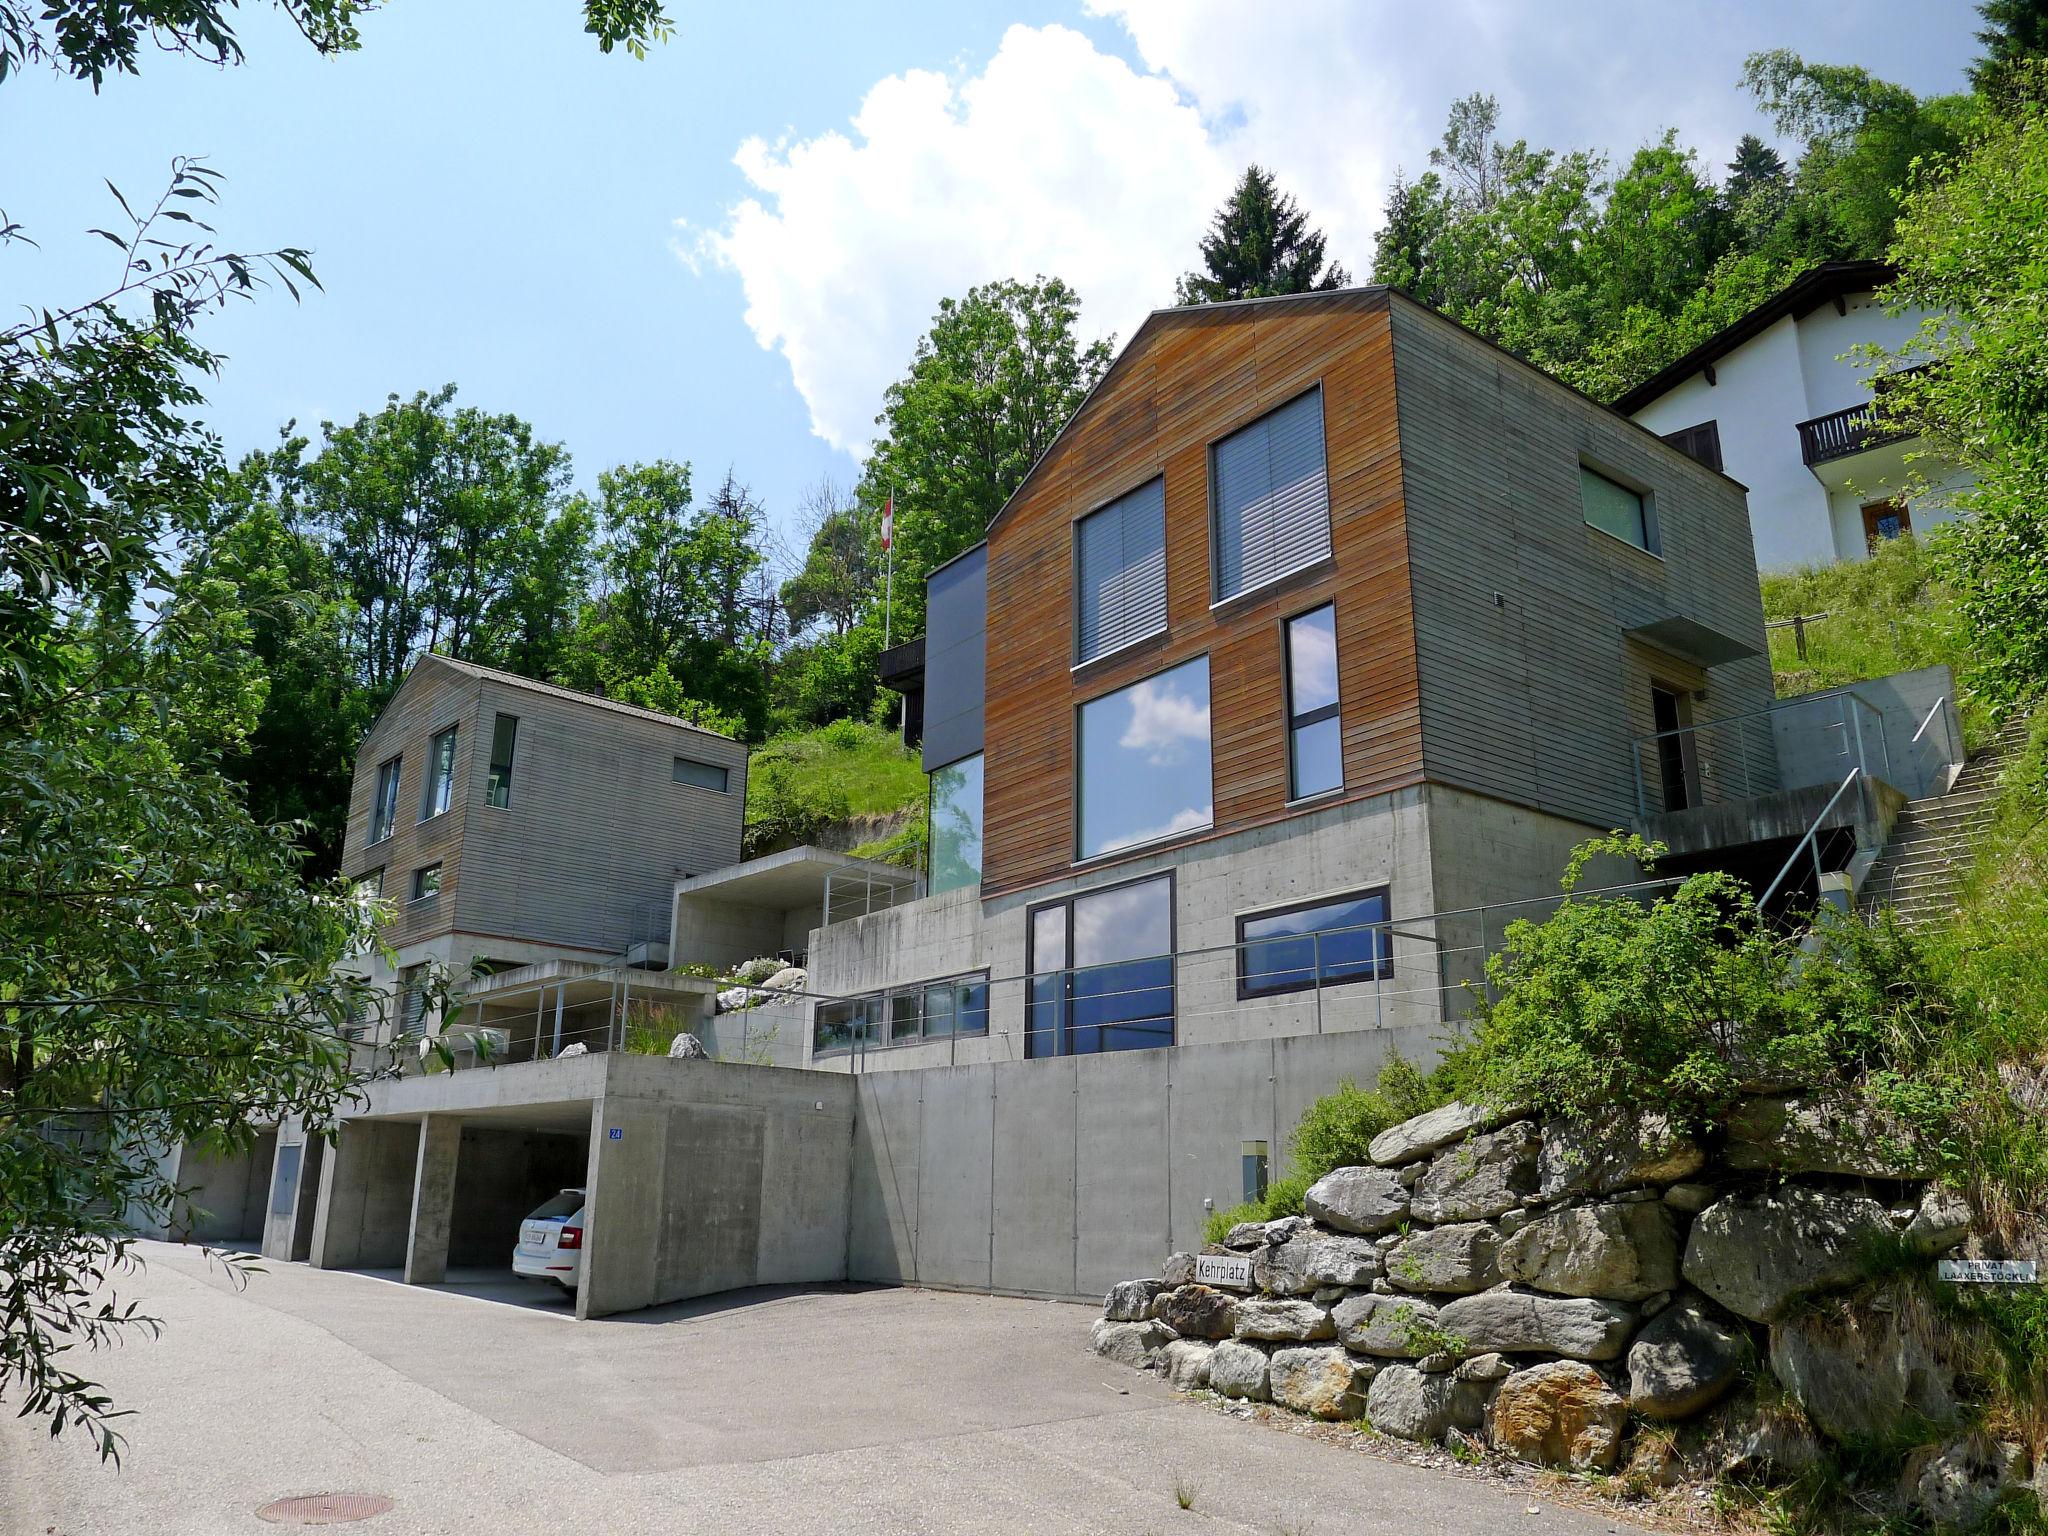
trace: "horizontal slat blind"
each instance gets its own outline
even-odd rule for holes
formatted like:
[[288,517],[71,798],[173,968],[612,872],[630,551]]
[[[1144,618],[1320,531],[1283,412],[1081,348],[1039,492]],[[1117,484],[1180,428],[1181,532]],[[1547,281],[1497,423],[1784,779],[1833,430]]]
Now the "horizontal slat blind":
[[1218,443],[1212,455],[1217,526],[1217,596],[1219,601],[1256,588],[1330,555],[1331,539],[1321,391],[1319,386]]
[[1077,661],[1084,662],[1165,630],[1166,598],[1163,478],[1157,478],[1080,520],[1077,535]]

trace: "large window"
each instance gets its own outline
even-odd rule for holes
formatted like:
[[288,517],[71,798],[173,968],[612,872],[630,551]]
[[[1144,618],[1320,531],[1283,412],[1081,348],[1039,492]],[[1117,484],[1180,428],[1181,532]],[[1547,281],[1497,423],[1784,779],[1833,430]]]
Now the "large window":
[[519,722],[516,716],[500,713],[495,717],[487,786],[487,804],[501,808],[509,808],[515,747]]
[[1174,1041],[1173,885],[1171,876],[1158,876],[1033,909],[1029,917],[1028,989],[1026,1055],[1033,1058],[1171,1046]]
[[935,895],[980,882],[983,811],[983,757],[978,754],[934,771],[930,777],[928,893]]
[[1290,799],[1298,799],[1331,791],[1342,786],[1342,747],[1339,703],[1334,606],[1327,605],[1288,621],[1286,631]]
[[394,757],[380,766],[372,809],[369,843],[379,843],[394,833],[400,786],[402,758]]
[[1583,465],[1580,469],[1582,502],[1585,521],[1590,526],[1650,553],[1658,553],[1657,531],[1648,498],[1640,492]]
[[1325,985],[1392,976],[1392,940],[1388,928],[1388,893],[1382,888],[1247,917],[1238,920],[1238,993],[1245,998],[1304,990],[1319,983]]
[[419,819],[425,821],[446,812],[452,803],[457,727],[451,726],[433,737],[430,746],[426,778],[423,785]]
[[1077,664],[1111,653],[1166,629],[1166,601],[1163,478],[1156,479],[1079,520],[1075,532]]
[[1215,444],[1211,452],[1212,497],[1215,519],[1216,599],[1220,602],[1268,584],[1327,557],[1332,550],[1321,392],[1319,386]]
[[1213,817],[1208,659],[1201,657],[1079,707],[1079,855],[1085,858],[1211,826]]
[[677,755],[672,764],[672,780],[677,783],[722,793],[729,791],[729,771],[726,767]]
[[813,1056],[904,1046],[961,1036],[986,1036],[989,1026],[989,991],[986,971],[857,997],[819,1002],[813,1015]]

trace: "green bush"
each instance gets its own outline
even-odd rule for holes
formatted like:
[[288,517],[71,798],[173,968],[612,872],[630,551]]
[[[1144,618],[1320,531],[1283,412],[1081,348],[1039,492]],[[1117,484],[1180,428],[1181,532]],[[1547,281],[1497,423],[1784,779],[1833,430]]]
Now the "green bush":
[[1293,1173],[1304,1188],[1335,1168],[1368,1163],[1370,1141],[1382,1131],[1406,1117],[1383,1094],[1360,1089],[1351,1078],[1341,1080],[1336,1090],[1310,1105],[1288,1141]]
[[1220,1245],[1234,1227],[1245,1223],[1271,1220],[1264,1202],[1249,1202],[1225,1209],[1211,1212],[1204,1223],[1204,1242],[1209,1245]]

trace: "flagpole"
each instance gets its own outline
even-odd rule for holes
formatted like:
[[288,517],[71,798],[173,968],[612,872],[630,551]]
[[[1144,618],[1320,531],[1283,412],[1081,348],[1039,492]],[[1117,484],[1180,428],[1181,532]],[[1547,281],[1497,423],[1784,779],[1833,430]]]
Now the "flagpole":
[[893,485],[891,485],[885,505],[885,626],[884,649],[888,649],[891,644],[893,612]]

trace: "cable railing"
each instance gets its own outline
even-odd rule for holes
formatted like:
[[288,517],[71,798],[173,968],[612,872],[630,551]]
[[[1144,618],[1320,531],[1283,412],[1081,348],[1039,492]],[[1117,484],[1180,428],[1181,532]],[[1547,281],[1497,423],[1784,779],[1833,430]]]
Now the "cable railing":
[[1890,748],[1882,712],[1851,690],[1784,700],[1767,708],[1637,736],[1631,746],[1639,816],[1736,802],[1771,792],[1833,782],[1847,763],[1874,777],[1890,777]]
[[[676,1032],[736,1034],[737,1060],[752,1059],[754,1034],[771,1039],[784,1027],[814,1030],[804,1056],[818,1070],[860,1072],[900,1051],[944,1045],[944,1062],[959,1062],[963,1042],[977,1047],[966,1059],[1035,1059],[1216,1040],[1308,1035],[1453,1023],[1488,989],[1487,965],[1518,918],[1540,917],[1568,899],[1655,900],[1681,883],[1670,877],[1341,927],[995,977],[981,971],[854,993],[763,986],[726,977],[694,985],[749,994],[749,1006],[710,1015],[707,996],[693,990],[696,1012],[665,997],[661,973],[620,975],[611,993],[571,1002],[553,979],[502,990],[483,1002],[456,996],[436,1052],[417,1031],[357,1047],[359,1064],[389,1075],[514,1065],[574,1054],[637,1049],[661,1055]],[[925,1049],[914,1064],[937,1065],[937,1050]],[[513,1007],[530,992],[534,1005]]]

